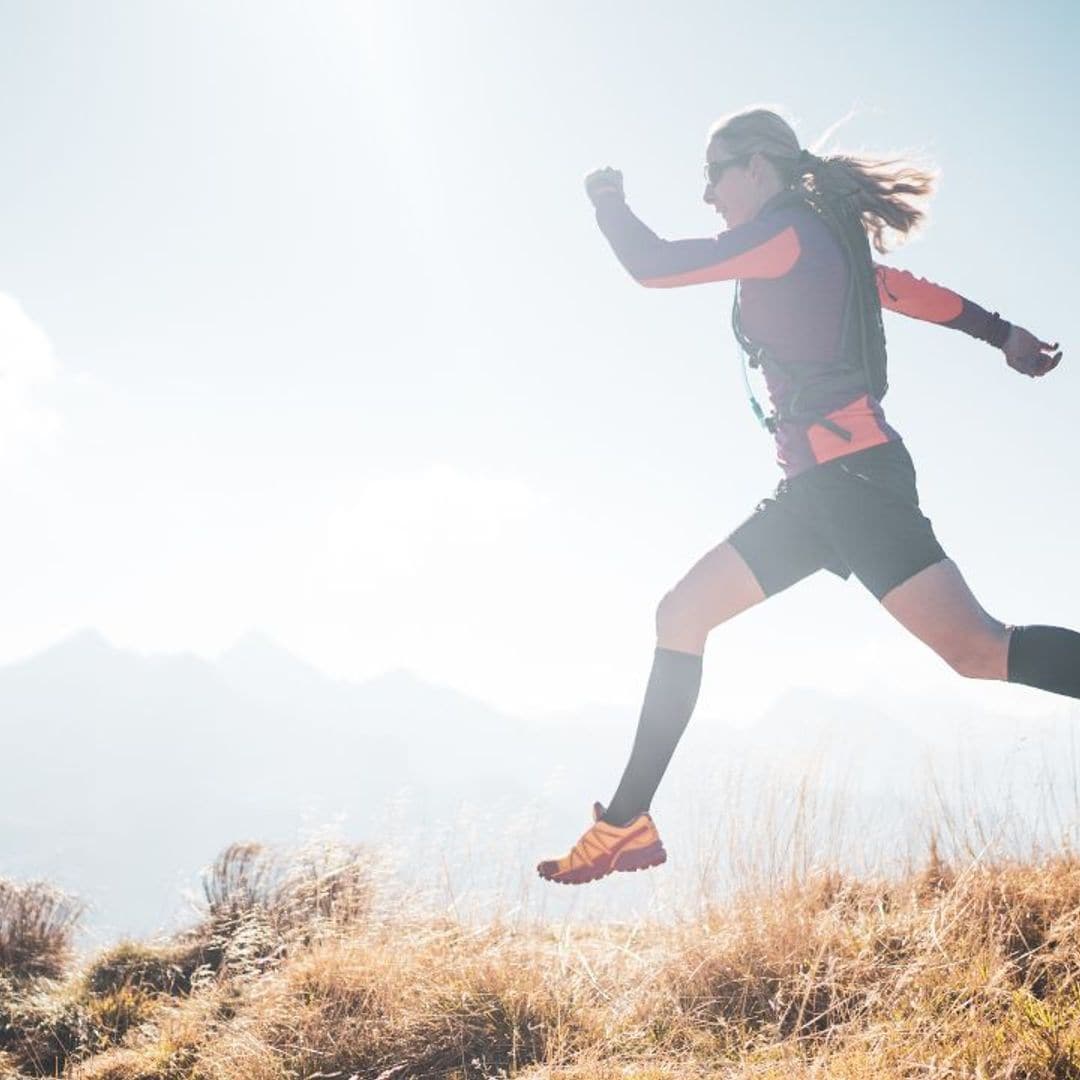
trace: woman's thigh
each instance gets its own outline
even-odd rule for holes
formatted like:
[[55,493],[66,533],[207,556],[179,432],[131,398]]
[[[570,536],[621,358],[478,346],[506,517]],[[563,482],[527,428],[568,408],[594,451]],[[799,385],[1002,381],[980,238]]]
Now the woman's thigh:
[[709,630],[765,599],[766,594],[749,566],[733,545],[725,540],[701,557],[663,599],[657,611],[657,633],[659,646],[680,651],[702,654]]
[[1010,629],[988,614],[974,596],[956,565],[949,559],[943,559],[919,572],[884,595],[880,602],[901,624],[936,652],[959,673],[973,678],[1006,679],[1008,646]]
[[782,483],[775,494],[759,503],[754,512],[723,541],[700,558],[662,600],[657,613],[657,629],[660,646],[701,654],[710,630],[824,567],[842,576],[851,572],[837,560],[826,541],[815,531],[792,504],[791,491]]

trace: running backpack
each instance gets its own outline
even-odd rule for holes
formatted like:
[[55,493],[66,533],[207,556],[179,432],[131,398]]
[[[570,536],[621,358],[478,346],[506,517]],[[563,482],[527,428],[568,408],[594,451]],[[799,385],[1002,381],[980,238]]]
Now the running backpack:
[[[886,344],[875,270],[868,237],[858,214],[846,212],[810,193],[791,192],[779,205],[805,204],[819,216],[839,244],[848,268],[848,276],[840,344],[835,366],[810,376],[788,364],[748,338],[741,326],[739,285],[737,281],[732,313],[732,328],[743,351],[743,370],[752,409],[762,425],[772,432],[781,420],[804,421],[821,424],[841,437],[850,439],[850,433],[817,413],[812,402],[805,405],[801,400],[808,391],[825,390],[843,384],[857,394],[860,388],[880,401],[888,390]],[[772,366],[783,374],[795,388],[784,416],[767,416],[750,387],[746,365],[756,368]]]

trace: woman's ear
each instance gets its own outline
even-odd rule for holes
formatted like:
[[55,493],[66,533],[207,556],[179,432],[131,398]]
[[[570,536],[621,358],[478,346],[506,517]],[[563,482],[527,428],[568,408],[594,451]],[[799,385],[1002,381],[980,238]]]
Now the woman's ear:
[[773,182],[779,179],[776,167],[770,159],[760,152],[754,152],[749,159],[748,166],[751,178],[756,185],[765,182]]

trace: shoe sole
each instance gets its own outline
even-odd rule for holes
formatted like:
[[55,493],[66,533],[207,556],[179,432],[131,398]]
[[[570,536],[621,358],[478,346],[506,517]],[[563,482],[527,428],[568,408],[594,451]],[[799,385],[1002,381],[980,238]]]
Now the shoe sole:
[[657,866],[666,862],[666,852],[661,842],[657,841],[647,847],[618,853],[612,862],[603,868],[592,866],[581,867],[561,874],[545,875],[538,867],[538,876],[545,880],[563,884],[583,884],[606,877],[615,871],[624,872],[633,872]]

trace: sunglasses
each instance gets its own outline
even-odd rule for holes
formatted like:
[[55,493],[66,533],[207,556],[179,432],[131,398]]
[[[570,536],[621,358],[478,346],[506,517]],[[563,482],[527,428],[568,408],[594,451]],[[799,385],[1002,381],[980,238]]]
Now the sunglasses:
[[707,162],[704,168],[705,176],[711,186],[719,182],[725,170],[729,167],[736,164],[745,164],[750,155],[742,155],[737,157],[731,158],[721,161],[711,161]]

